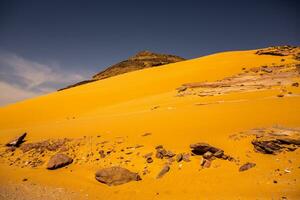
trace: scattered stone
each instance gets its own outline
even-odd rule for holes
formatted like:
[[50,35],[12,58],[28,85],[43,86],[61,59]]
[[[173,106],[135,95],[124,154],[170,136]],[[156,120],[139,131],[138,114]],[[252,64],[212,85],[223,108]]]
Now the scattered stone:
[[291,84],[293,85],[291,86],[295,87],[299,87],[299,83],[297,82]]
[[157,180],[158,179],[162,177],[168,172],[169,172],[170,168],[170,166],[166,164],[165,166],[164,164],[164,166],[157,176]]
[[143,145],[139,145],[139,144],[134,147],[136,148],[140,148],[145,146]]
[[203,158],[200,163],[200,165],[204,168],[209,168],[211,165],[211,161],[207,159]]
[[278,94],[277,97],[284,97],[284,94]]
[[143,137],[151,135],[151,133],[145,133],[142,135]]
[[24,138],[25,138],[27,134],[26,132],[21,135],[15,138],[6,144],[6,146],[13,147],[19,147],[21,143],[22,144],[24,142]]
[[261,66],[261,71],[267,72],[268,73],[272,73],[273,70],[272,69],[267,67],[268,66],[263,66],[262,68]]
[[184,154],[181,153],[177,154],[176,159],[177,162],[181,162],[183,159],[183,155]]
[[190,162],[190,154],[189,153],[185,153],[184,155],[183,153],[183,161],[188,162]]
[[101,158],[105,158],[106,155],[105,154],[104,150],[100,150],[99,153]]
[[273,183],[275,184],[279,183],[275,180],[273,180]]
[[239,170],[240,172],[245,171],[256,166],[256,165],[257,164],[248,162],[246,163],[239,168]]
[[125,168],[119,167],[108,167],[110,168],[106,168],[98,170],[95,175],[96,180],[109,186],[112,186],[119,185],[127,183],[131,181],[138,181],[142,180],[138,173],[136,173],[132,172]]
[[60,168],[70,164],[73,162],[73,159],[68,156],[64,154],[58,153],[51,157],[47,165],[47,169],[53,170],[54,169]]
[[147,163],[152,163],[153,161],[152,157],[147,157],[146,159]]

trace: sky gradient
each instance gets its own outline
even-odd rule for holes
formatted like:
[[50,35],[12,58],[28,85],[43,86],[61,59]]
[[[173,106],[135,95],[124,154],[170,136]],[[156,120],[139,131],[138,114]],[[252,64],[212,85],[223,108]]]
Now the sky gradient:
[[300,45],[300,11],[299,2],[290,0],[232,1],[143,1],[83,1],[69,0],[30,1],[0,0],[0,105],[2,105],[49,92],[75,82],[88,78],[93,74],[110,65],[123,60],[141,50],[147,50],[178,55],[187,58],[193,58],[221,51],[251,49],[276,45]]

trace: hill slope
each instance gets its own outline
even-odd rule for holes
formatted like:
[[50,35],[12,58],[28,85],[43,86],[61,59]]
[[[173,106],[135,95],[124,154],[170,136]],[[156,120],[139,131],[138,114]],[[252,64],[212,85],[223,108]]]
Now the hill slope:
[[[46,195],[57,188],[63,188],[68,190],[62,194],[70,198],[69,190],[79,195],[78,199],[202,199],[232,199],[273,198],[278,199],[284,197],[295,199],[299,197],[300,152],[296,144],[286,144],[281,141],[298,141],[300,132],[300,92],[299,59],[299,48],[281,47],[277,51],[284,51],[285,55],[273,55],[256,50],[225,52],[185,61],[132,72],[83,85],[0,108],[0,143],[4,144],[13,137],[27,131],[26,142],[13,152],[5,147],[1,147],[0,170],[1,179],[0,190],[6,191],[7,197],[12,197],[11,188],[16,187],[22,191],[33,189],[32,184],[39,184]],[[162,159],[156,157],[156,146],[160,145],[176,154],[192,155],[190,144],[204,142],[223,150],[227,158],[208,159],[211,165],[203,164],[203,156],[196,155],[190,156],[190,162],[177,162],[167,156]],[[120,166],[139,173],[143,180],[112,187],[95,181],[94,174],[98,168]],[[65,152],[73,158],[74,162],[66,168],[50,171],[45,170],[48,159],[58,151]],[[53,151],[46,148],[41,151],[34,148],[24,152],[27,143],[34,143],[40,148],[42,140],[46,146],[57,143]],[[161,178],[156,180],[157,175],[166,163],[170,166],[170,171]],[[255,163],[255,167],[239,173],[239,168],[247,162]],[[153,162],[149,163],[144,155],[152,152]],[[269,150],[276,146],[273,153],[265,154],[266,144],[274,146],[268,146]],[[266,52],[274,51],[274,48],[262,49]],[[28,182],[20,182],[24,178],[28,178]],[[56,141],[63,138],[69,138],[61,142]],[[33,199],[35,194],[27,194]]]
[[126,73],[134,71],[152,67],[155,67],[171,63],[179,62],[184,60],[186,60],[178,56],[163,54],[154,53],[149,51],[141,51],[135,55],[125,60],[113,65],[98,73],[93,76],[92,79],[79,82],[61,89],[58,91],[74,87],[80,85],[104,79]]

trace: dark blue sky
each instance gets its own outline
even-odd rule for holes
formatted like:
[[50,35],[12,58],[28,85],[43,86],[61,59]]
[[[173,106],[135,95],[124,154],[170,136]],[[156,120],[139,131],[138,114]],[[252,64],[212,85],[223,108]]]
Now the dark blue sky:
[[115,1],[111,0],[103,1],[81,0],[34,0],[0,0],[0,105],[2,105],[50,92],[65,86],[88,78],[93,74],[110,65],[125,59],[142,50],[173,54],[188,58],[193,58],[217,52],[232,50],[252,49],[276,45],[300,45],[300,9],[298,1],[286,0],[250,0],[246,1],[220,0],[191,1],[187,0],[159,1],[133,1],[125,0]]
[[281,0],[266,1],[262,0],[240,1],[217,1],[213,0],[207,1],[100,1],[53,0],[19,1],[9,0],[5,1],[1,0],[0,21],[0,48],[5,51],[12,52],[28,59],[43,63],[56,62],[63,68],[86,70],[93,73],[104,67],[124,59],[138,51],[146,49],[159,52],[174,54],[188,58],[192,58],[216,52],[228,50],[249,49],[275,45],[287,44],[300,45],[300,9],[297,1]]

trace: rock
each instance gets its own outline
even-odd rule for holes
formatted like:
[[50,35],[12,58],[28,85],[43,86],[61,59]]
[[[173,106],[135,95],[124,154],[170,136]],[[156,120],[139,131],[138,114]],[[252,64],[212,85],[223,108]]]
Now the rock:
[[21,143],[22,144],[24,142],[24,138],[25,138],[27,134],[26,132],[21,135],[15,138],[6,144],[6,146],[13,147],[19,147]]
[[157,176],[157,179],[163,177],[168,171],[169,173],[170,167],[170,166],[166,164],[165,166],[164,164],[164,166]]
[[177,91],[180,92],[178,93],[183,92],[187,90],[187,87],[186,86],[182,86],[178,88],[177,87]]
[[99,153],[99,154],[101,158],[105,158],[106,155],[105,154],[104,150],[100,150]]
[[176,154],[171,151],[167,151],[164,155],[164,157],[166,157],[171,158],[175,156]]
[[291,84],[293,85],[291,86],[295,87],[299,87],[299,83],[297,82]]
[[217,158],[222,158],[224,154],[224,152],[225,151],[221,150],[216,152],[212,155]]
[[300,139],[296,139],[286,138],[278,138],[277,141],[282,144],[284,144],[291,145],[289,144],[298,145],[299,147],[300,143]]
[[176,159],[177,162],[181,162],[183,159],[183,155],[184,154],[181,153],[177,154]]
[[142,134],[143,137],[151,135],[151,133],[147,132],[149,133],[146,133]]
[[200,165],[204,168],[209,168],[211,165],[211,161],[207,159],[203,158],[200,163]]
[[147,157],[146,159],[147,163],[152,163],[153,161],[152,157]]
[[196,144],[191,144],[190,147],[191,148],[193,153],[197,155],[202,155],[209,151],[210,152],[214,154],[215,153],[219,151],[221,151],[221,149],[214,147],[206,143],[194,143]]
[[127,183],[131,181],[138,181],[142,180],[138,173],[136,173],[132,172],[125,168],[119,167],[108,167],[110,168],[106,168],[98,170],[95,175],[96,180],[109,186],[112,186],[119,185]]
[[268,141],[264,141],[264,140],[261,141],[257,140],[253,140],[252,143],[256,151],[257,150],[259,152],[266,154],[274,154],[282,149],[282,147],[272,140]]
[[73,159],[68,156],[64,154],[59,153],[51,157],[47,165],[47,169],[53,170],[54,169],[60,168],[70,164],[73,162]]
[[159,145],[155,147],[156,151],[158,149],[163,149],[163,145]]
[[183,156],[183,161],[188,162],[190,162],[190,154],[188,153],[184,153]]
[[239,168],[239,170],[240,172],[245,171],[256,166],[256,165],[257,164],[248,162],[246,163]]
[[203,154],[203,158],[207,159],[211,159],[212,158],[214,154],[209,151],[207,151],[207,152]]
[[277,97],[284,97],[284,94],[278,94]]
[[267,67],[268,66],[263,66],[262,68],[261,66],[261,71],[267,72],[268,73],[272,73],[273,70]]

